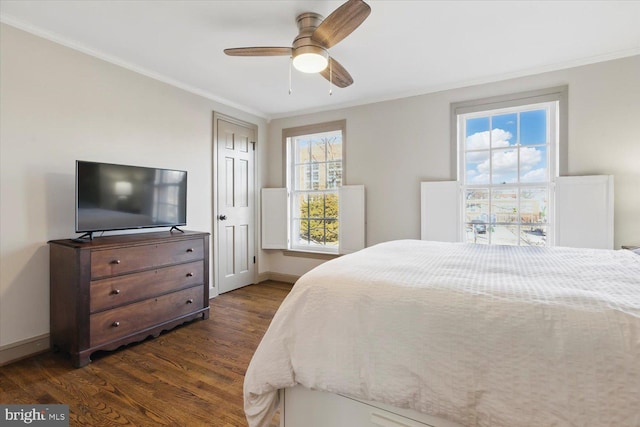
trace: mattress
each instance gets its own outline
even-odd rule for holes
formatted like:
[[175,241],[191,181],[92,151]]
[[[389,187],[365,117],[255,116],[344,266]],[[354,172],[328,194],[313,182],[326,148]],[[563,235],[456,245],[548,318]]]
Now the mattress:
[[266,426],[278,404],[277,390],[297,385],[407,408],[469,426],[640,426],[640,257],[629,251],[587,249],[496,246],[404,240],[383,243],[324,263],[301,277],[276,313],[247,370],[244,383],[245,411],[250,427]]

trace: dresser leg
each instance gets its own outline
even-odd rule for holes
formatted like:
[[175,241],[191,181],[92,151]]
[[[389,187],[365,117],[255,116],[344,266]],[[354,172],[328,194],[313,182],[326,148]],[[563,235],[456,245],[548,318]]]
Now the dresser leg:
[[83,367],[90,363],[91,361],[91,352],[80,352],[76,354],[71,354],[71,359],[74,367],[78,368]]

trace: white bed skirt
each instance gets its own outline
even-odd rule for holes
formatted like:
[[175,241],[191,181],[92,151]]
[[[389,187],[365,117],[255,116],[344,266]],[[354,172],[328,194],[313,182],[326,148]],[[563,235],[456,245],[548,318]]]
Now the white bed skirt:
[[365,401],[336,394],[308,389],[300,386],[280,390],[281,413],[280,422],[280,427],[426,427],[463,427],[459,424],[411,410],[399,408],[377,402]]

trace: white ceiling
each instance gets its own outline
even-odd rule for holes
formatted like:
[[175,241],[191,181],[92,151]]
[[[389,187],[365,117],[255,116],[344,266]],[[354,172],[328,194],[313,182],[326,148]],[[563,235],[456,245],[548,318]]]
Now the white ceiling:
[[368,19],[348,37],[329,51],[353,76],[355,83],[346,89],[335,88],[329,97],[329,83],[320,76],[292,71],[293,94],[289,95],[289,59],[285,57],[230,57],[223,54],[223,48],[251,46],[290,46],[297,33],[295,18],[300,12],[311,11],[327,16],[343,2],[326,0],[184,1],[135,0],[123,1],[65,0],[61,1],[0,0],[0,19],[6,23],[224,103],[269,119],[420,94],[640,54],[640,1],[427,1],[369,0],[372,11]]

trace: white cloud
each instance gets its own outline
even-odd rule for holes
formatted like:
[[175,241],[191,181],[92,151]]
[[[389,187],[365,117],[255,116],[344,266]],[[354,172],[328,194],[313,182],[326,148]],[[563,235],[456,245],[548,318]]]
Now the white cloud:
[[489,151],[487,150],[488,151],[468,152],[467,155],[466,159],[468,164],[475,164],[484,163],[486,160],[488,163],[489,155]]
[[520,147],[518,159],[518,148],[493,151],[491,162],[489,158],[489,147],[491,142],[494,148],[512,147],[509,142],[512,137],[511,133],[502,129],[495,129],[490,131],[478,132],[466,138],[467,150],[485,150],[487,151],[468,152],[466,157],[467,165],[467,179],[471,182],[478,184],[488,183],[491,174],[495,182],[516,182],[518,170],[518,161],[523,182],[540,182],[546,180],[546,161],[542,158],[543,150],[530,147]]
[[493,129],[491,133],[488,131],[479,132],[471,135],[466,138],[466,149],[471,150],[488,149],[491,141],[494,148],[499,147],[507,147],[511,145],[509,141],[513,136],[511,133],[502,129]]
[[526,173],[521,179],[522,182],[542,182],[546,181],[547,177],[547,172],[546,168],[541,168],[533,170],[532,170]]
[[[491,165],[488,158],[477,166],[478,172],[488,174],[492,165],[494,175],[511,174],[518,172],[518,153],[516,148],[509,150],[494,151]],[[541,152],[535,148],[527,147],[520,148],[520,171],[525,173],[531,171],[534,167],[538,165],[541,159]]]
[[488,184],[490,181],[490,176],[487,174],[481,174],[475,175],[475,172],[474,174],[475,176],[470,181],[474,184]]
[[531,171],[534,167],[538,166],[542,158],[542,152],[536,148],[526,147],[522,147],[520,150],[520,169],[521,173]]
[[493,174],[501,174],[517,172],[517,167],[518,161],[517,150],[506,150],[504,151],[494,151],[493,154],[492,164],[490,165],[488,160],[482,164],[478,166],[478,171],[489,173],[490,169],[488,169],[492,166]]

